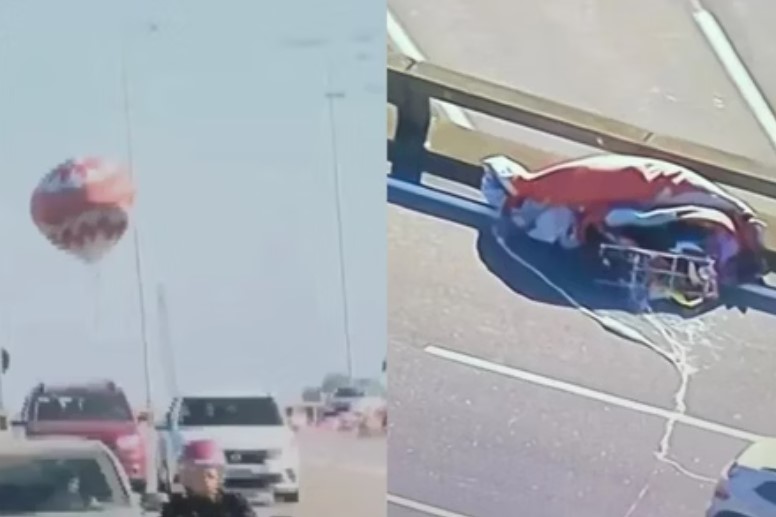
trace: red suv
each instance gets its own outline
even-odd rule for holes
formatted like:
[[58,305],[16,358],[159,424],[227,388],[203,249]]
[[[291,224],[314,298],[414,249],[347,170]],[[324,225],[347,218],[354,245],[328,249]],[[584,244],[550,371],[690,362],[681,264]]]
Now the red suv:
[[26,400],[21,415],[25,426],[26,434],[29,438],[40,438],[48,436],[73,436],[101,441],[114,452],[122,464],[132,484],[134,491],[145,492],[146,457],[146,446],[139,424],[143,419],[136,418],[123,391],[111,381],[97,382],[99,383],[57,386],[47,386],[42,383],[35,387]]

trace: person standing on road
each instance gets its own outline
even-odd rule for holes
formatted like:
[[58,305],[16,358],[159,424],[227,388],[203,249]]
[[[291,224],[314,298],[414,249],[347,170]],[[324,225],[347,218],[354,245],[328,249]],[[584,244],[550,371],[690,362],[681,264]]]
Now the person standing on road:
[[186,444],[180,462],[180,478],[185,490],[184,494],[174,494],[162,510],[161,517],[256,517],[255,513],[246,499],[238,494],[227,493],[222,490],[223,471],[226,464],[225,455],[217,443],[211,440],[195,440]]

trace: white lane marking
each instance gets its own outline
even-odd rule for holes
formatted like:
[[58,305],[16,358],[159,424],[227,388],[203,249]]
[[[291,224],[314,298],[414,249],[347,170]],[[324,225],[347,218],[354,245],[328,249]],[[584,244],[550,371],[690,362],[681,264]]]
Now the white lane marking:
[[706,9],[700,0],[691,0],[694,20],[730,79],[734,84],[753,115],[770,141],[771,145],[776,149],[776,118],[755,80],[749,72],[736,51],[734,46],[713,14]]
[[[420,50],[389,9],[387,9],[387,30],[388,36],[393,44],[401,53],[418,62],[426,61],[426,59]],[[457,106],[442,102],[434,101],[434,103],[444,114],[451,122],[466,129],[474,129],[474,126],[465,112],[465,111]]]
[[472,517],[441,508],[417,501],[389,493],[386,496],[387,502],[394,505],[436,517]]
[[387,29],[388,37],[401,53],[416,61],[425,61],[426,59],[417,46],[392,13],[390,9],[387,9]]
[[553,282],[549,277],[510,248],[494,226],[493,233],[494,237],[504,251],[514,260],[533,273],[547,285],[564,297],[569,303],[583,314],[596,321],[606,330],[647,347],[670,362],[680,378],[680,383],[674,395],[675,406],[670,418],[666,420],[664,432],[655,455],[657,460],[674,468],[683,474],[696,480],[708,481],[706,477],[695,473],[677,461],[670,458],[670,445],[679,415],[684,415],[687,411],[686,397],[689,386],[690,378],[695,372],[689,361],[690,343],[680,343],[675,331],[681,331],[681,326],[672,328],[663,324],[658,316],[652,313],[648,305],[644,308],[648,311],[643,317],[653,328],[657,330],[670,347],[670,351],[665,351],[636,328],[617,319],[594,311],[584,306],[560,286]]
[[644,414],[678,422],[688,426],[737,439],[751,442],[759,440],[762,436],[751,432],[708,421],[681,413],[653,406],[629,399],[566,382],[493,362],[473,356],[431,345],[426,347],[424,351],[434,356],[471,367],[549,388]]

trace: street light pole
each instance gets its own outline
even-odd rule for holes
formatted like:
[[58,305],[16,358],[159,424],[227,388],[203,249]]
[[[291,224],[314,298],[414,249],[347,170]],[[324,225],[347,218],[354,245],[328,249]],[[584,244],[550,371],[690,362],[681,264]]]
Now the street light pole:
[[[152,411],[153,395],[153,389],[151,372],[152,366],[147,320],[147,311],[145,301],[145,293],[144,274],[140,233],[137,218],[131,226],[131,230],[133,242],[135,276],[136,278],[140,329],[142,346],[144,382],[147,411]],[[122,75],[121,79],[124,114],[125,118],[125,141],[129,174],[134,179],[135,173],[134,166],[133,137],[127,67],[126,62],[126,54],[122,55],[121,69]]]
[[[338,147],[335,110],[335,101],[344,99],[347,95],[344,91],[332,89],[331,66],[334,61],[330,53],[329,41],[318,39],[299,39],[287,41],[287,47],[302,49],[313,49],[319,57],[327,63],[326,70],[327,90],[325,95],[328,105],[328,113],[330,126],[334,184],[339,252],[340,285],[343,310],[343,318],[346,362],[348,379],[352,382],[353,378],[353,365],[349,310],[347,292],[346,270],[344,260],[344,233],[342,223]],[[367,91],[371,90],[367,86]]]
[[345,92],[330,90],[326,94],[330,127],[332,162],[334,184],[335,206],[337,225],[337,236],[339,251],[340,288],[343,310],[343,320],[347,374],[349,381],[353,382],[353,365],[349,307],[347,293],[347,282],[345,260],[344,234],[342,220],[340,184],[340,168],[338,152],[338,143],[335,112],[335,101],[346,98]]
[[[156,438],[154,422],[152,364],[145,297],[144,272],[142,258],[141,238],[137,218],[131,226],[134,252],[134,264],[137,289],[137,297],[142,349],[146,412],[147,447],[146,470],[146,493],[158,493],[157,456],[158,442]],[[126,42],[124,42],[121,58],[121,83],[123,106],[125,122],[125,141],[127,156],[127,165],[130,176],[134,179],[135,172],[134,167],[133,138],[126,50]]]

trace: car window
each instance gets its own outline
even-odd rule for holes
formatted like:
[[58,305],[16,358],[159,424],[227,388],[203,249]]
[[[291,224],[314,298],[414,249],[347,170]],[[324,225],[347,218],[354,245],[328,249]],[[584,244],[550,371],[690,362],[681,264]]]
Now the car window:
[[335,390],[334,395],[336,397],[341,397],[352,398],[363,397],[363,392],[355,388],[351,388],[343,387],[344,388],[339,388]]
[[82,394],[48,394],[40,395],[34,400],[31,415],[33,421],[122,421],[133,420],[133,415],[130,407],[125,397],[120,393],[86,393]]
[[272,426],[283,425],[283,419],[280,411],[274,399],[270,397],[263,397],[249,398],[185,398],[182,403],[179,419],[179,424],[185,426]]
[[759,485],[755,490],[758,495],[770,503],[776,505],[776,482],[766,482]]
[[9,513],[48,512],[53,513],[86,511],[104,506],[128,504],[124,495],[115,491],[116,482],[109,482],[105,472],[96,458],[52,459],[13,457],[0,457],[0,515]]

